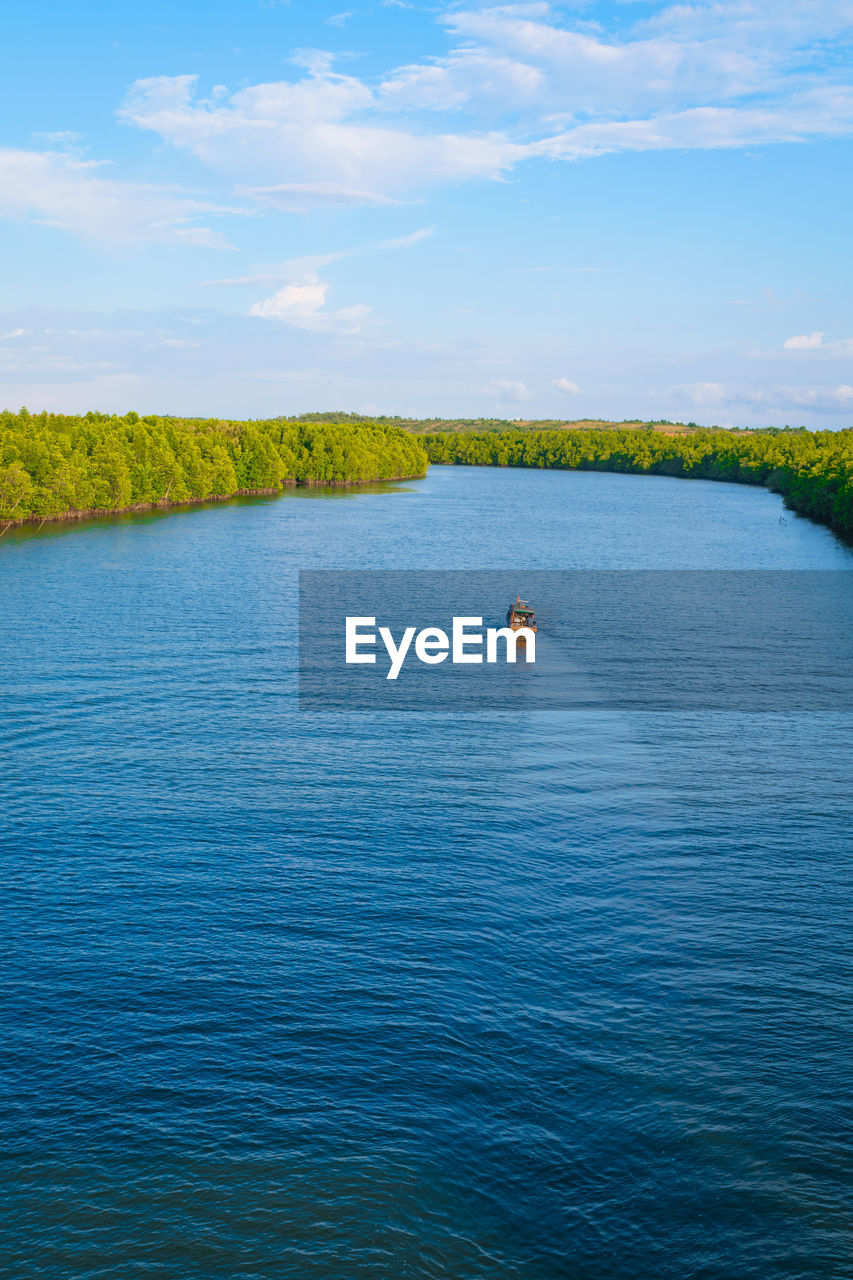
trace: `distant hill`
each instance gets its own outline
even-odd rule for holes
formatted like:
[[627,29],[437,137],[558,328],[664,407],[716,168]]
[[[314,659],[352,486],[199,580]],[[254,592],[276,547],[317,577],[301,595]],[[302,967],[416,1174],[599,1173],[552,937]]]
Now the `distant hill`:
[[693,422],[685,423],[657,420],[646,421],[638,419],[624,420],[584,419],[574,420],[552,419],[548,420],[432,418],[418,419],[398,416],[364,415],[343,411],[328,411],[300,415],[288,421],[326,423],[378,423],[390,426],[397,426],[417,434],[450,431],[464,432],[558,430],[644,429],[668,435],[678,435],[706,429]]

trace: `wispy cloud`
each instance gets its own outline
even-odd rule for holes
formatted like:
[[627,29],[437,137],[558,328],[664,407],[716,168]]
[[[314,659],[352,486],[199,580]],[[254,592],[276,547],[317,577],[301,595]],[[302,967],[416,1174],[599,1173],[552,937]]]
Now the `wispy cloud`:
[[371,87],[356,78],[333,73],[324,66],[314,67],[302,80],[253,86],[236,92],[227,101],[198,99],[195,76],[159,77],[136,82],[120,113],[123,120],[157,133],[171,144],[194,153],[208,168],[234,182],[242,193],[293,208],[345,203],[385,203],[429,187],[477,177],[498,178],[527,154],[527,148],[499,132],[473,133],[417,131],[376,117],[378,103]]
[[32,137],[40,143],[45,143],[68,150],[76,150],[82,142],[82,135],[75,131],[63,130],[33,133]]
[[401,203],[389,196],[376,192],[330,182],[293,182],[267,186],[236,186],[236,195],[253,199],[263,205],[289,212],[306,212],[318,206],[391,206]]
[[853,413],[853,386],[844,383],[833,386],[747,385],[716,382],[701,382],[671,389],[672,393],[700,408],[739,408],[743,410],[792,414],[798,411],[830,415]]
[[[317,207],[384,206],[412,199],[433,188],[471,180],[501,180],[523,163],[536,160],[577,161],[615,152],[735,148],[847,136],[853,133],[853,87],[848,69],[852,26],[849,0],[790,0],[782,7],[767,0],[698,0],[664,8],[651,17],[626,5],[620,34],[607,34],[580,14],[544,4],[467,3],[438,10],[450,46],[444,54],[395,67],[374,78],[339,73],[327,50],[303,50],[291,59],[304,70],[292,78],[230,90],[218,84],[204,97],[195,75],[155,76],[135,82],[118,114],[124,122],[156,134],[178,150],[191,153],[244,200],[263,210],[301,212]],[[228,248],[228,241],[209,219],[233,210],[183,191],[115,177],[77,152],[78,135],[62,131],[43,134],[52,151],[0,151],[0,216],[29,218],[100,240],[167,240],[204,248]],[[341,11],[325,20],[341,26],[355,11]]]
[[507,403],[520,403],[530,399],[530,392],[524,381],[518,380],[494,379],[483,388],[484,392],[497,397],[499,401]]
[[853,132],[853,89],[845,87],[813,89],[783,102],[737,107],[703,106],[641,119],[584,123],[559,132],[530,147],[530,153],[555,159],[578,160],[618,152],[688,149],[722,149],[767,144],[804,142],[814,138],[844,136]]
[[[607,35],[577,14],[559,16],[548,4],[469,4],[439,12],[452,47],[444,55],[393,68],[377,80],[336,73],[331,53],[306,50],[294,60],[307,70],[301,78],[251,86],[203,98],[192,75],[154,77],[136,82],[121,110],[121,118],[189,152],[256,201],[294,211],[320,205],[380,203],[407,198],[430,187],[473,179],[499,179],[530,159],[577,160],[620,151],[729,148],[840,136],[853,133],[853,92],[841,53],[851,42],[848,0],[791,0],[783,13],[763,0],[699,0],[626,23],[619,35]],[[326,20],[340,26],[352,13],[348,10]]]
[[551,385],[560,392],[567,395],[574,395],[579,394],[581,389],[577,383],[565,377],[561,377],[551,381]]
[[378,252],[397,251],[414,247],[434,234],[434,227],[424,227],[400,237],[320,254],[302,256],[250,275],[205,282],[215,286],[279,285],[273,294],[252,304],[250,314],[259,318],[281,320],[305,329],[356,332],[371,309],[365,303],[333,311],[327,310],[328,283],[321,278],[320,273],[337,262]]
[[436,231],[434,225],[420,228],[406,235],[380,242],[376,247],[381,250],[389,250],[410,248],[432,237]]
[[199,223],[199,219],[226,212],[237,212],[168,188],[105,177],[99,164],[62,153],[0,149],[0,217],[27,219],[105,243],[124,243],[142,240],[172,241],[205,248],[224,249],[232,247],[221,232]]

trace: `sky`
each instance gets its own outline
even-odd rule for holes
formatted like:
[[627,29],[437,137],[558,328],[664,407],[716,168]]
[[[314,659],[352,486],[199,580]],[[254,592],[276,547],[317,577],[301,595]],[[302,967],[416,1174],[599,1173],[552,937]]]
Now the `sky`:
[[337,408],[371,414],[514,418],[662,418],[707,424],[853,426],[853,289],[850,252],[853,185],[853,0],[765,0],[496,4],[488,0],[350,0],[149,0],[30,1],[11,5],[3,20],[4,82],[0,162],[0,406],[256,418]]

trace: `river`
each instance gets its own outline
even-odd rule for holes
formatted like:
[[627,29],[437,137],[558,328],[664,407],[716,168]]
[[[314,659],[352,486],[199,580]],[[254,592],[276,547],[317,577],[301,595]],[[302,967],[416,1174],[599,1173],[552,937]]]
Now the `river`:
[[10,530],[0,543],[0,848],[3,880],[0,1099],[4,1177],[0,1246],[9,1277],[145,1280],[688,1280],[835,1280],[850,1273],[849,1155],[842,1144],[850,1038],[850,713],[538,713],[509,725],[499,717],[299,713],[295,696],[296,572],[299,568],[596,569],[853,569],[853,552],[762,489],[661,477],[437,467],[424,480],[358,492],[307,492],[79,524]]

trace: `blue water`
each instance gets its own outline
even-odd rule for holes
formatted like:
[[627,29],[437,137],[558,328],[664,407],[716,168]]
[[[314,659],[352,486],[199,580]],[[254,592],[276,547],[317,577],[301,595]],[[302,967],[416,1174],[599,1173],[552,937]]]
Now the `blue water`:
[[762,489],[605,474],[434,468],[425,481],[361,494],[308,494],[8,534],[0,541],[0,845],[3,887],[0,1274],[49,1280],[368,1280],[653,1280],[851,1277],[850,1126],[850,715],[539,713],[525,721],[388,714],[300,715],[295,704],[295,573],[298,568],[853,568],[853,553]]

